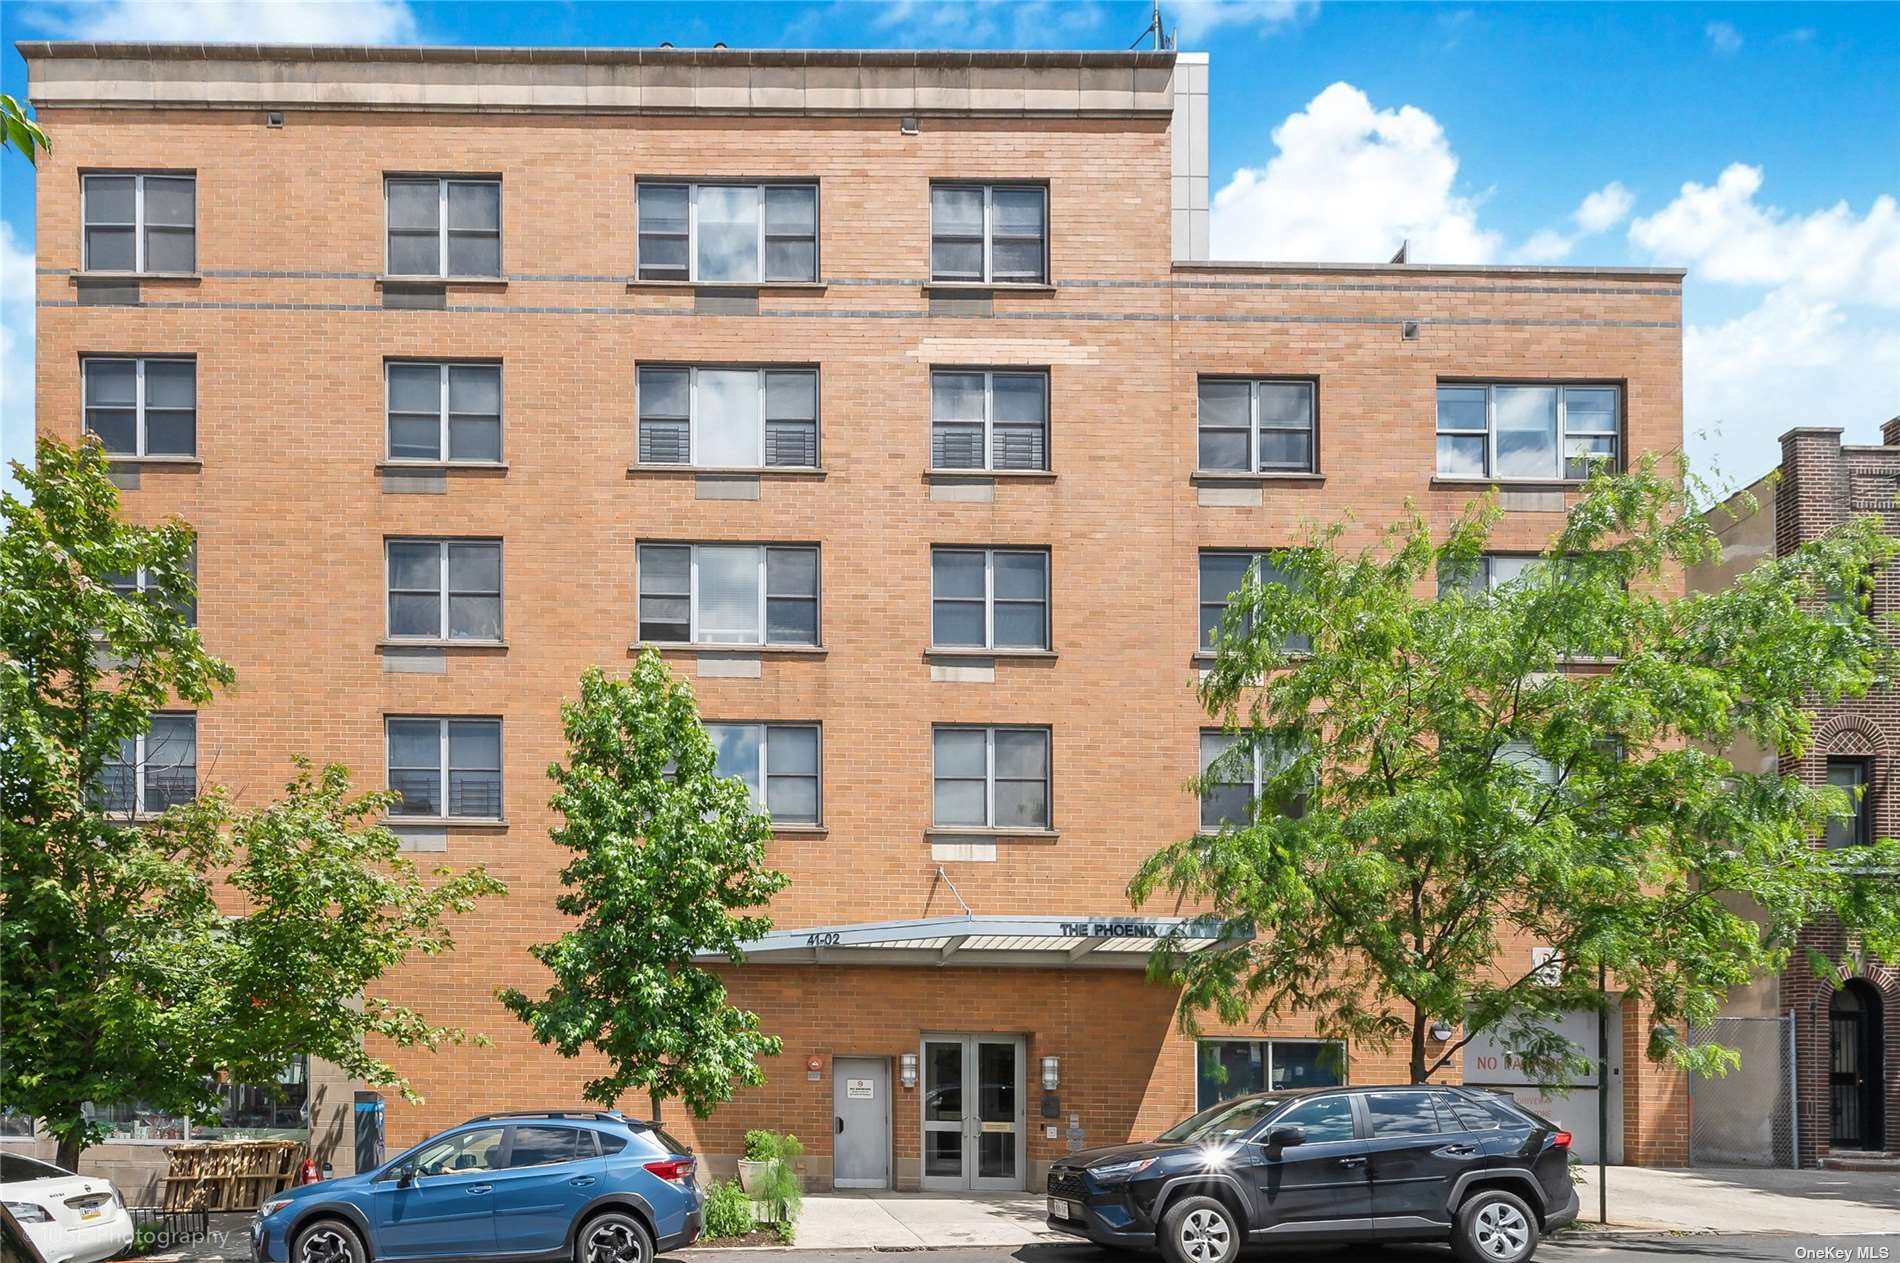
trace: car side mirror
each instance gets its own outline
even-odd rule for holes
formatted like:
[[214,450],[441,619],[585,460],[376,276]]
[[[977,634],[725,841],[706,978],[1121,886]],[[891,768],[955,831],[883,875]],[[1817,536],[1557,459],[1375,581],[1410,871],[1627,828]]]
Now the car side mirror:
[[1281,1148],[1305,1144],[1304,1130],[1298,1126],[1290,1125],[1275,1128],[1270,1131],[1267,1138],[1267,1145],[1271,1148]]
[[397,1170],[397,1184],[399,1188],[408,1187],[415,1183],[419,1172],[413,1163],[406,1163]]

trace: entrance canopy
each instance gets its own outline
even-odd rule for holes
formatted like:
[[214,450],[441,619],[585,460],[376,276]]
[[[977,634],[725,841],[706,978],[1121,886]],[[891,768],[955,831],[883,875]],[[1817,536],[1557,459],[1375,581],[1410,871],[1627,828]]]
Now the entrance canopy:
[[[743,947],[749,963],[885,964],[966,967],[1143,968],[1150,952],[1165,938],[1182,953],[1192,953],[1243,940],[1232,936],[1222,938],[1219,921],[1187,918],[954,916],[775,930]],[[723,958],[709,954],[699,959],[709,962]]]

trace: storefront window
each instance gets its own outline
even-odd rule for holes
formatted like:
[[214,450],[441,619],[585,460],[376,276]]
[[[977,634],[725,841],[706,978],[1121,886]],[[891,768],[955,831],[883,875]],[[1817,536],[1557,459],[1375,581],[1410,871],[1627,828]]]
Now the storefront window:
[[34,1121],[31,1116],[18,1113],[10,1108],[0,1109],[0,1138],[30,1138],[34,1133]]
[[107,1142],[132,1140],[147,1141],[180,1141],[186,1138],[186,1120],[181,1116],[167,1113],[143,1103],[129,1104],[96,1105],[88,1103],[81,1107],[84,1115],[102,1127]]
[[[83,1107],[84,1114],[104,1127],[107,1141],[153,1141],[275,1139],[302,1139],[308,1136],[308,1058],[296,1057],[271,1088],[231,1084],[217,1085],[220,1102],[216,1123],[193,1123],[181,1116],[167,1113],[143,1103]],[[20,1134],[3,1129],[11,1119],[0,1117],[0,1136]]]
[[1345,1045],[1333,1042],[1208,1039],[1198,1042],[1196,1109],[1204,1109],[1218,1102],[1254,1092],[1308,1089],[1345,1083]]

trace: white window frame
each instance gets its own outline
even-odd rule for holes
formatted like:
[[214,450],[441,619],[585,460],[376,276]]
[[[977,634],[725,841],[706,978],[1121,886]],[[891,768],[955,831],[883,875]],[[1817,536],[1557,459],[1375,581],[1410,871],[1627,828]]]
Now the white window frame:
[[[932,652],[965,653],[990,651],[999,652],[1049,652],[1052,647],[1052,602],[1051,551],[1045,548],[932,545],[931,550],[931,627],[930,648]],[[935,640],[935,606],[938,598],[935,586],[935,562],[939,553],[982,554],[984,561],[984,643],[979,646],[940,645]],[[995,634],[995,561],[998,554],[1032,556],[1042,559],[1044,583],[1042,634],[1040,646],[997,646]],[[1032,604],[1018,598],[1003,598],[1009,604]],[[948,598],[967,602],[972,598]]]
[[[934,261],[930,261],[931,284],[956,284],[1045,287],[1050,284],[1050,257],[1052,226],[1048,185],[1034,182],[1004,181],[988,182],[953,180],[931,182],[932,203],[929,207],[929,244],[934,246],[936,238],[934,212],[934,194],[937,189],[981,190],[983,194],[983,269],[981,279],[956,277],[940,278],[935,274]],[[996,280],[993,260],[995,233],[993,206],[994,193],[998,189],[1036,191],[1042,195],[1043,223],[1040,276],[1038,280]]]
[[[1024,833],[1050,832],[1054,830],[1053,753],[1053,732],[1051,727],[1034,725],[985,725],[948,723],[933,725],[932,730],[932,825],[934,830],[972,829],[991,832]],[[985,823],[980,825],[958,824],[942,824],[935,819],[935,784],[938,779],[936,759],[936,735],[945,732],[982,732],[985,737]],[[1044,737],[1044,776],[1046,818],[1040,825],[1001,826],[996,823],[996,735],[1000,733],[1038,733]]]
[[[474,645],[499,644],[505,642],[505,551],[502,539],[490,537],[392,536],[385,538],[385,636],[388,640],[424,643],[449,642]],[[498,634],[495,638],[451,637],[449,631],[449,552],[452,545],[491,545],[495,547],[497,556],[498,584],[496,595],[498,607]],[[437,633],[434,637],[395,633],[391,620],[392,574],[391,545],[435,545],[438,553],[438,610]]]
[[[983,462],[977,466],[937,466],[933,459],[927,473],[967,474],[973,472],[1030,473],[1047,472],[1052,468],[1051,434],[1052,392],[1051,374],[1048,370],[1030,367],[1001,369],[968,367],[933,366],[931,370],[932,397],[929,441],[933,458],[935,449],[935,432],[940,420],[935,413],[935,380],[939,375],[952,376],[982,375],[983,381],[983,416],[982,420]],[[994,377],[999,376],[1035,376],[1041,379],[1043,387],[1043,464],[1030,469],[997,466],[995,456]],[[967,421],[944,421],[950,425],[968,425]]]
[[[141,596],[150,591],[151,585],[149,568],[141,564],[132,573],[131,590]],[[186,625],[195,628],[197,624],[198,603],[195,585],[197,576],[197,564],[196,545],[195,540],[190,557],[190,566],[194,582],[194,598]]]
[[[821,723],[706,720],[703,725],[707,728],[750,728],[759,732],[759,762],[756,770],[760,787],[760,800],[756,806],[768,815],[772,814],[770,802],[770,753],[771,737],[774,730],[810,731],[814,736],[817,759],[815,776],[817,796],[815,818],[808,821],[800,820],[780,822],[774,817],[774,827],[803,829],[822,828],[824,816],[823,735]],[[723,776],[735,775],[730,770],[717,773]]]
[[390,788],[390,743],[389,726],[392,721],[411,722],[434,722],[438,728],[437,799],[442,812],[436,815],[403,814],[395,811],[389,812],[388,819],[401,824],[441,822],[463,822],[492,823],[505,819],[505,815],[489,816],[469,816],[453,814],[450,810],[449,785],[451,772],[449,727],[453,723],[493,723],[496,729],[498,798],[505,809],[506,773],[506,738],[502,719],[497,716],[471,715],[439,715],[404,713],[384,714],[384,788]]
[[[637,282],[646,284],[665,283],[725,286],[756,286],[821,285],[822,202],[817,181],[796,179],[755,181],[710,179],[698,180],[653,178],[636,180],[634,203],[636,221],[634,239],[636,253],[634,274]],[[759,209],[755,235],[754,279],[704,280],[699,276],[698,257],[699,223],[699,200],[701,188],[750,188],[758,191]],[[812,190],[814,210],[812,277],[808,280],[765,280],[766,214],[766,191],[770,188],[808,188]],[[687,278],[644,278],[641,272],[639,214],[639,194],[642,187],[665,188],[685,188],[688,193],[687,248]]]
[[[506,459],[505,405],[505,383],[502,364],[496,361],[389,358],[384,361],[385,404],[384,408],[385,462],[432,467],[440,465],[491,467],[504,464]],[[439,371],[438,424],[438,459],[395,457],[392,447],[390,369],[397,366],[412,367],[436,367]],[[498,409],[496,416],[498,430],[497,459],[456,459],[451,456],[450,435],[449,379],[450,369],[492,369],[497,373]]]
[[[689,469],[740,469],[748,471],[811,471],[822,467],[821,385],[818,367],[807,365],[752,364],[686,364],[667,361],[637,363],[635,373],[635,463],[643,467],[672,470]],[[759,464],[743,466],[707,466],[700,462],[700,430],[699,375],[702,370],[717,372],[749,372],[754,373]],[[682,370],[688,372],[687,397],[688,460],[683,464],[674,462],[647,462],[640,459],[640,427],[644,419],[640,401],[641,375],[644,370]],[[775,465],[766,462],[767,444],[767,376],[773,373],[806,373],[812,378],[814,409],[813,423],[815,463],[808,465]]]
[[[711,648],[811,649],[821,647],[823,642],[823,566],[821,545],[799,543],[761,543],[709,540],[697,541],[644,540],[636,544],[636,571],[639,567],[639,547],[685,547],[690,549],[688,589],[689,639],[683,644]],[[751,548],[757,552],[757,614],[760,640],[706,642],[701,639],[700,602],[700,550],[705,547],[726,548]],[[815,617],[814,641],[776,642],[764,639],[769,630],[767,581],[769,553],[771,549],[806,550],[814,555],[815,590],[812,598]],[[635,619],[637,633],[641,622],[638,604],[641,595],[639,576],[636,572],[635,596],[636,600]],[[657,645],[677,646],[683,642],[655,641]]]
[[[190,454],[162,453],[160,459],[195,459],[197,452],[197,418],[200,410],[197,405],[196,358],[189,356],[168,356],[86,355],[81,357],[82,417],[82,434],[94,434],[89,425],[93,405],[90,396],[90,375],[86,370],[87,366],[96,363],[132,363],[135,367],[135,391],[133,407],[135,423],[136,452],[107,452],[111,456],[144,458],[148,456],[146,377],[146,368],[149,363],[182,363],[191,365],[193,374],[193,450]],[[161,409],[161,411],[182,411],[175,409]]]
[[[150,729],[139,733],[134,739],[133,782],[133,804],[130,815],[134,818],[143,818],[154,813],[148,811],[146,801],[146,775],[149,757],[147,741]],[[159,711],[153,713],[153,719],[168,719],[189,718],[192,722],[192,733],[194,756],[192,768],[194,786],[198,779],[197,745],[198,741],[197,711]]]
[[[196,272],[155,274],[147,271],[145,183],[147,177],[190,181],[192,185],[193,221],[191,226],[194,269],[198,266],[196,202],[196,171],[130,171],[100,170],[81,173],[82,190],[80,224],[82,272],[129,276],[150,275],[196,275]],[[134,178],[134,221],[130,224],[89,220],[90,195],[85,185],[93,179],[121,179]],[[88,229],[95,226],[114,228],[131,227],[134,234],[134,268],[130,271],[93,268],[89,253]],[[176,225],[158,225],[162,228],[176,228]]]
[[[503,181],[499,176],[448,176],[417,173],[384,173],[385,212],[384,247],[384,274],[393,277],[431,279],[464,279],[495,280],[506,276],[505,243],[505,207]],[[432,273],[395,273],[390,270],[389,250],[391,227],[389,216],[389,189],[392,182],[421,183],[430,181],[437,184],[437,270]],[[457,185],[494,185],[497,195],[497,264],[495,273],[460,274],[448,272],[449,240],[449,187]]]
[[[1265,790],[1268,749],[1267,740],[1254,741],[1251,751],[1251,782],[1218,782],[1224,785],[1232,785],[1247,788],[1249,792],[1249,810],[1259,803]],[[1197,745],[1197,758],[1200,752],[1198,746],[1210,736],[1221,736],[1228,738],[1228,745],[1217,758],[1225,757],[1228,750],[1241,743],[1243,736],[1218,728],[1201,728]],[[1208,835],[1218,831],[1218,826],[1210,827],[1199,816],[1197,811],[1197,833]],[[1206,797],[1204,792],[1197,796],[1197,809],[1205,809]],[[1205,776],[1206,772],[1203,767],[1200,775]]]
[[[1440,380],[1434,384],[1434,477],[1456,480],[1477,478],[1500,483],[1555,483],[1578,484],[1585,480],[1567,475],[1567,440],[1574,435],[1581,438],[1610,438],[1614,446],[1608,464],[1612,472],[1624,469],[1625,392],[1621,384],[1614,382],[1572,381],[1519,381],[1501,379],[1476,381]],[[1550,389],[1556,393],[1556,459],[1554,472],[1550,476],[1500,475],[1495,472],[1498,468],[1496,394],[1499,389]],[[1568,392],[1574,390],[1610,391],[1615,399],[1613,430],[1570,431],[1568,421]],[[1438,392],[1448,390],[1480,390],[1484,392],[1485,429],[1443,429],[1438,420]],[[1441,436],[1474,437],[1481,435],[1485,438],[1485,471],[1480,475],[1446,473],[1438,468],[1437,441]]]
[[[1199,375],[1196,380],[1196,472],[1201,474],[1232,475],[1258,474],[1267,476],[1318,473],[1318,431],[1317,382],[1311,378],[1232,375],[1215,373]],[[1246,470],[1207,469],[1200,466],[1201,404],[1201,385],[1208,382],[1246,383],[1249,387],[1248,466]],[[1263,386],[1297,386],[1305,389],[1308,407],[1308,423],[1304,430],[1309,442],[1308,460],[1302,465],[1264,465],[1262,459],[1261,395]],[[1282,426],[1267,427],[1274,432],[1297,432]]]

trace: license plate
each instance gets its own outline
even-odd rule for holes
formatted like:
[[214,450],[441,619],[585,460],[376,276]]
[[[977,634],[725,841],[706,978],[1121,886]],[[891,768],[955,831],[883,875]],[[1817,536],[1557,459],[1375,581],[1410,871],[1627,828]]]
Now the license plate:
[[1074,1204],[1063,1199],[1049,1198],[1048,1203],[1048,1212],[1052,1217],[1064,1219],[1075,1219],[1079,1217]]
[[103,1209],[99,1208],[84,1210],[81,1214],[82,1221],[97,1219],[102,1217],[104,1213]]

